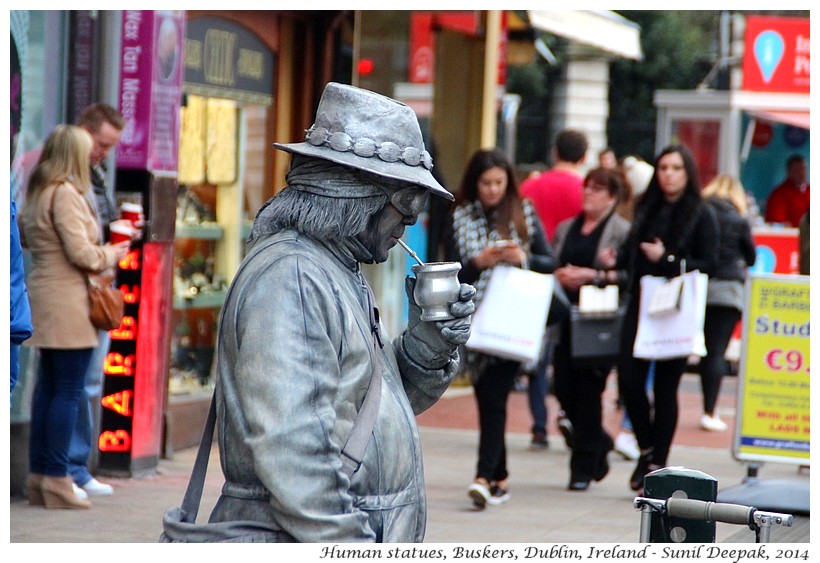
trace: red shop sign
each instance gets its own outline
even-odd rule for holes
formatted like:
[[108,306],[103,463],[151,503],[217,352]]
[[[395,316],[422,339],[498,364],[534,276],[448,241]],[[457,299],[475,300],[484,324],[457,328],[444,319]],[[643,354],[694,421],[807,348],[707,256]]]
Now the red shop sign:
[[810,20],[806,18],[748,16],[746,24],[745,46],[743,62],[743,89],[753,91],[803,93],[809,93],[810,85]]

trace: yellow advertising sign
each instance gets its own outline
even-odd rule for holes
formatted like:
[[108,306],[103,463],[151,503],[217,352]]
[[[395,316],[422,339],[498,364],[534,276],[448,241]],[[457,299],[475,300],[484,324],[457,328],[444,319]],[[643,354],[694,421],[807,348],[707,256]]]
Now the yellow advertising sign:
[[747,281],[747,304],[743,319],[743,344],[741,358],[741,378],[738,397],[738,419],[735,432],[735,457],[742,460],[779,461],[808,465],[810,454],[810,285],[808,276],[753,275]]

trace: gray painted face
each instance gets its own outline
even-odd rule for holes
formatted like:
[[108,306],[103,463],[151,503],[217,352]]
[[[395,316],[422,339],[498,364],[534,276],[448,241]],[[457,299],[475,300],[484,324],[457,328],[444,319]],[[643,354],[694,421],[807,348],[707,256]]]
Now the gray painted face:
[[380,263],[387,260],[389,251],[403,235],[406,227],[416,223],[418,216],[425,207],[428,191],[415,187],[408,187],[397,190],[384,190],[390,195],[390,201],[377,213],[372,216],[367,229],[356,238],[369,250],[375,262]]

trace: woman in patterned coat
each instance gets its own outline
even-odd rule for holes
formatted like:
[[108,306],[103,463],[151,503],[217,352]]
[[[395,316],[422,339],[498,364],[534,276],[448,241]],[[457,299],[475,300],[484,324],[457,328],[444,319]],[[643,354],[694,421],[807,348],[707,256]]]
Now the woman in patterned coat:
[[[455,204],[452,221],[445,233],[447,260],[461,262],[460,281],[476,286],[476,306],[479,306],[494,266],[501,264],[524,267],[543,273],[550,273],[555,267],[554,257],[537,214],[530,203],[519,196],[512,166],[501,150],[477,150],[468,163]],[[478,406],[480,433],[476,475],[467,492],[476,508],[500,504],[508,500],[508,473],[505,442],[506,402],[520,368],[521,363],[487,355],[470,353],[467,358]]]

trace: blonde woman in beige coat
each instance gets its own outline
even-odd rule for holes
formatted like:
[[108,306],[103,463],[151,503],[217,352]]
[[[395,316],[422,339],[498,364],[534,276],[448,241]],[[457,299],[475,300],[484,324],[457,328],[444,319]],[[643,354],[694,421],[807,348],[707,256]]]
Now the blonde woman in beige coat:
[[27,494],[31,504],[55,508],[88,508],[91,503],[75,494],[67,468],[69,440],[74,427],[88,363],[97,341],[97,329],[90,323],[86,276],[110,270],[128,252],[129,242],[100,245],[98,224],[87,196],[90,186],[88,160],[93,141],[86,131],[76,126],[58,125],[47,139],[40,158],[29,183],[26,199],[21,215],[21,224],[24,241],[31,253],[32,263],[27,281],[35,335],[25,344],[40,348],[39,372],[33,396],[29,453],[30,473],[27,483]]

